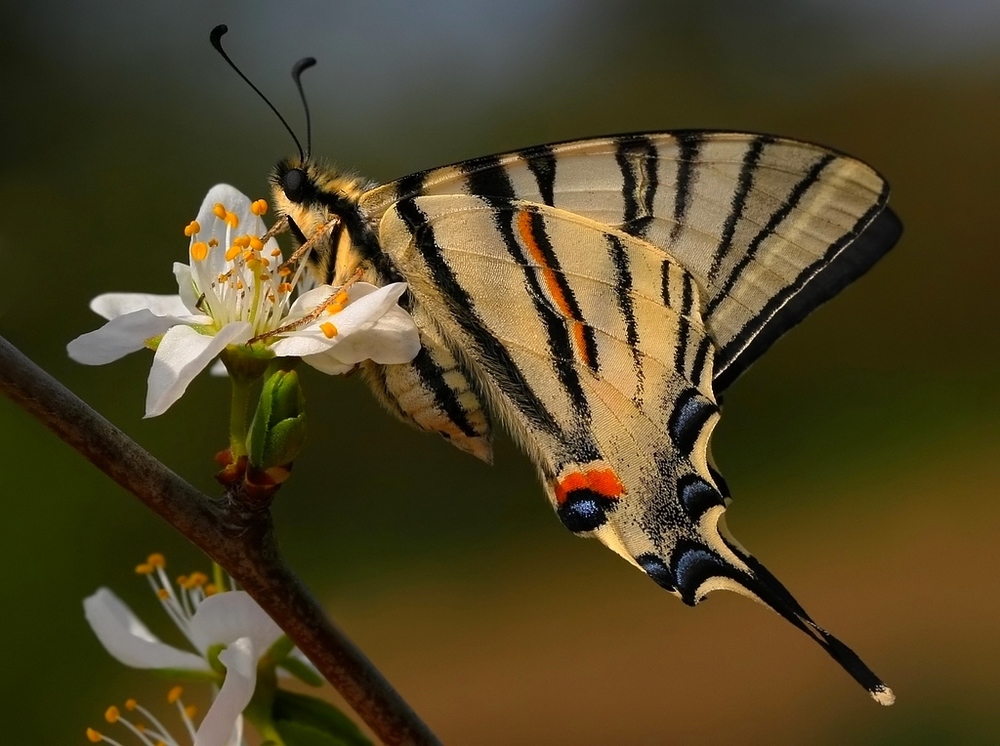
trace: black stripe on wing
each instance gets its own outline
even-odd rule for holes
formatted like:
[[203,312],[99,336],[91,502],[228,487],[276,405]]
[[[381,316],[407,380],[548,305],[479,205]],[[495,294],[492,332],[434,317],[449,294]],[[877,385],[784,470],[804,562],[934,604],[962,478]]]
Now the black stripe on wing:
[[677,171],[673,217],[674,223],[670,233],[670,242],[675,241],[683,228],[686,220],[687,213],[691,203],[692,193],[691,187],[704,134],[697,132],[684,132],[677,135],[677,143],[679,151],[677,162]]
[[420,253],[436,285],[447,300],[449,312],[475,345],[478,358],[489,370],[490,374],[531,426],[556,438],[563,438],[561,428],[553,416],[535,394],[521,371],[504,346],[484,325],[476,313],[473,301],[445,261],[427,218],[411,197],[396,203],[395,210],[411,232],[415,246]]
[[607,234],[611,261],[615,271],[615,292],[619,308],[625,322],[626,340],[632,354],[637,381],[636,401],[642,396],[643,380],[642,354],[639,348],[638,323],[635,314],[632,296],[633,282],[628,256],[619,238],[612,234]]
[[411,363],[418,374],[425,387],[432,392],[436,407],[445,413],[450,421],[465,435],[471,438],[481,437],[468,418],[468,414],[461,404],[454,390],[444,379],[444,371],[435,361],[426,347],[422,347]]
[[736,189],[733,195],[728,215],[724,224],[721,238],[708,273],[708,279],[710,283],[715,283],[723,260],[731,249],[736,227],[743,214],[747,198],[752,187],[754,173],[765,145],[774,142],[774,138],[769,136],[758,136],[752,140],[744,155],[737,181]]
[[551,145],[539,145],[519,152],[534,177],[544,204],[554,207],[554,191],[556,168],[556,160]]
[[642,136],[629,136],[616,139],[615,158],[621,171],[623,207],[622,230],[639,238],[644,238],[648,226],[654,219],[656,193],[658,188],[658,166],[659,154],[656,146],[649,137]]
[[802,271],[797,281],[783,290],[770,300],[758,316],[744,327],[716,356],[714,381],[716,394],[721,393],[778,339],[812,312],[866,272],[896,244],[902,232],[902,225],[892,210],[884,206],[888,193],[887,184],[878,202],[858,220],[854,228],[831,246],[823,257]]

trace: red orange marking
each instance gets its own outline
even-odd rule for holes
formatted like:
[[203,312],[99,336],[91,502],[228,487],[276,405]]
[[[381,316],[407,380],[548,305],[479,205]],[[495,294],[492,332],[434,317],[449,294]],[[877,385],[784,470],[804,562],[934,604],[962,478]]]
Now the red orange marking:
[[545,257],[538,244],[532,229],[532,213],[528,211],[520,211],[517,219],[519,233],[532,258],[542,269],[542,277],[546,288],[564,317],[573,320],[573,336],[580,359],[587,365],[592,367],[593,363],[588,350],[584,334],[584,326],[581,319],[574,313],[559,282],[557,274],[548,264]]
[[621,496],[624,492],[624,488],[616,473],[611,468],[599,468],[586,471],[576,471],[566,474],[563,478],[556,481],[553,487],[558,504],[562,505],[571,492],[582,489],[588,489],[606,498],[615,499]]

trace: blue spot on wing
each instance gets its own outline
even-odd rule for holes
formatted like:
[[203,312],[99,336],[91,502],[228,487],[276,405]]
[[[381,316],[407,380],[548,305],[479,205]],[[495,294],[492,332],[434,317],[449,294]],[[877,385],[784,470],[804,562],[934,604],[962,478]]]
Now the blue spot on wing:
[[616,501],[588,488],[581,488],[569,492],[565,500],[557,509],[557,513],[560,519],[569,530],[575,533],[589,532],[595,530],[607,522],[608,514],[616,508]]
[[692,520],[697,522],[704,513],[711,507],[725,504],[719,492],[706,481],[697,475],[687,474],[678,481],[678,494],[685,509]]

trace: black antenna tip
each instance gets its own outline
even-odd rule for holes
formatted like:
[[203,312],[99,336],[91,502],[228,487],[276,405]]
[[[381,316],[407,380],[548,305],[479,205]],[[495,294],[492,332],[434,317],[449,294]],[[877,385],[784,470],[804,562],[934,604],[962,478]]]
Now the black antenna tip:
[[221,39],[228,31],[228,26],[225,24],[219,24],[213,28],[210,34],[210,42],[217,50],[221,51]]
[[294,64],[292,71],[292,77],[297,80],[303,72],[316,64],[316,59],[312,57],[304,57]]

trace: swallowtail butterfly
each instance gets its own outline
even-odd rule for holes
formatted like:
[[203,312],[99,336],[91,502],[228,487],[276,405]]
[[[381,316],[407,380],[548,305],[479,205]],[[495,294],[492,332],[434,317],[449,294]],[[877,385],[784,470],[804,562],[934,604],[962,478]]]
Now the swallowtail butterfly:
[[694,130],[633,134],[544,145],[419,172],[382,186],[322,165],[306,155],[279,162],[272,174],[273,201],[299,243],[309,243],[308,263],[317,281],[340,286],[356,276],[377,286],[404,280],[410,288],[401,301],[420,330],[422,349],[410,364],[363,364],[365,376],[378,399],[403,422],[443,436],[458,448],[489,463],[494,423],[502,424],[537,467],[542,487],[562,523],[577,535],[594,537],[691,606],[716,589],[734,590],[770,607],[814,639],[881,704],[892,704],[893,693],[849,648],[813,622],[784,586],[728,533],[723,515],[731,496],[709,459],[709,440],[720,414],[720,394],[784,333],[870,268],[899,239],[901,224],[887,205],[888,183],[868,165],[822,146],[767,135]]

